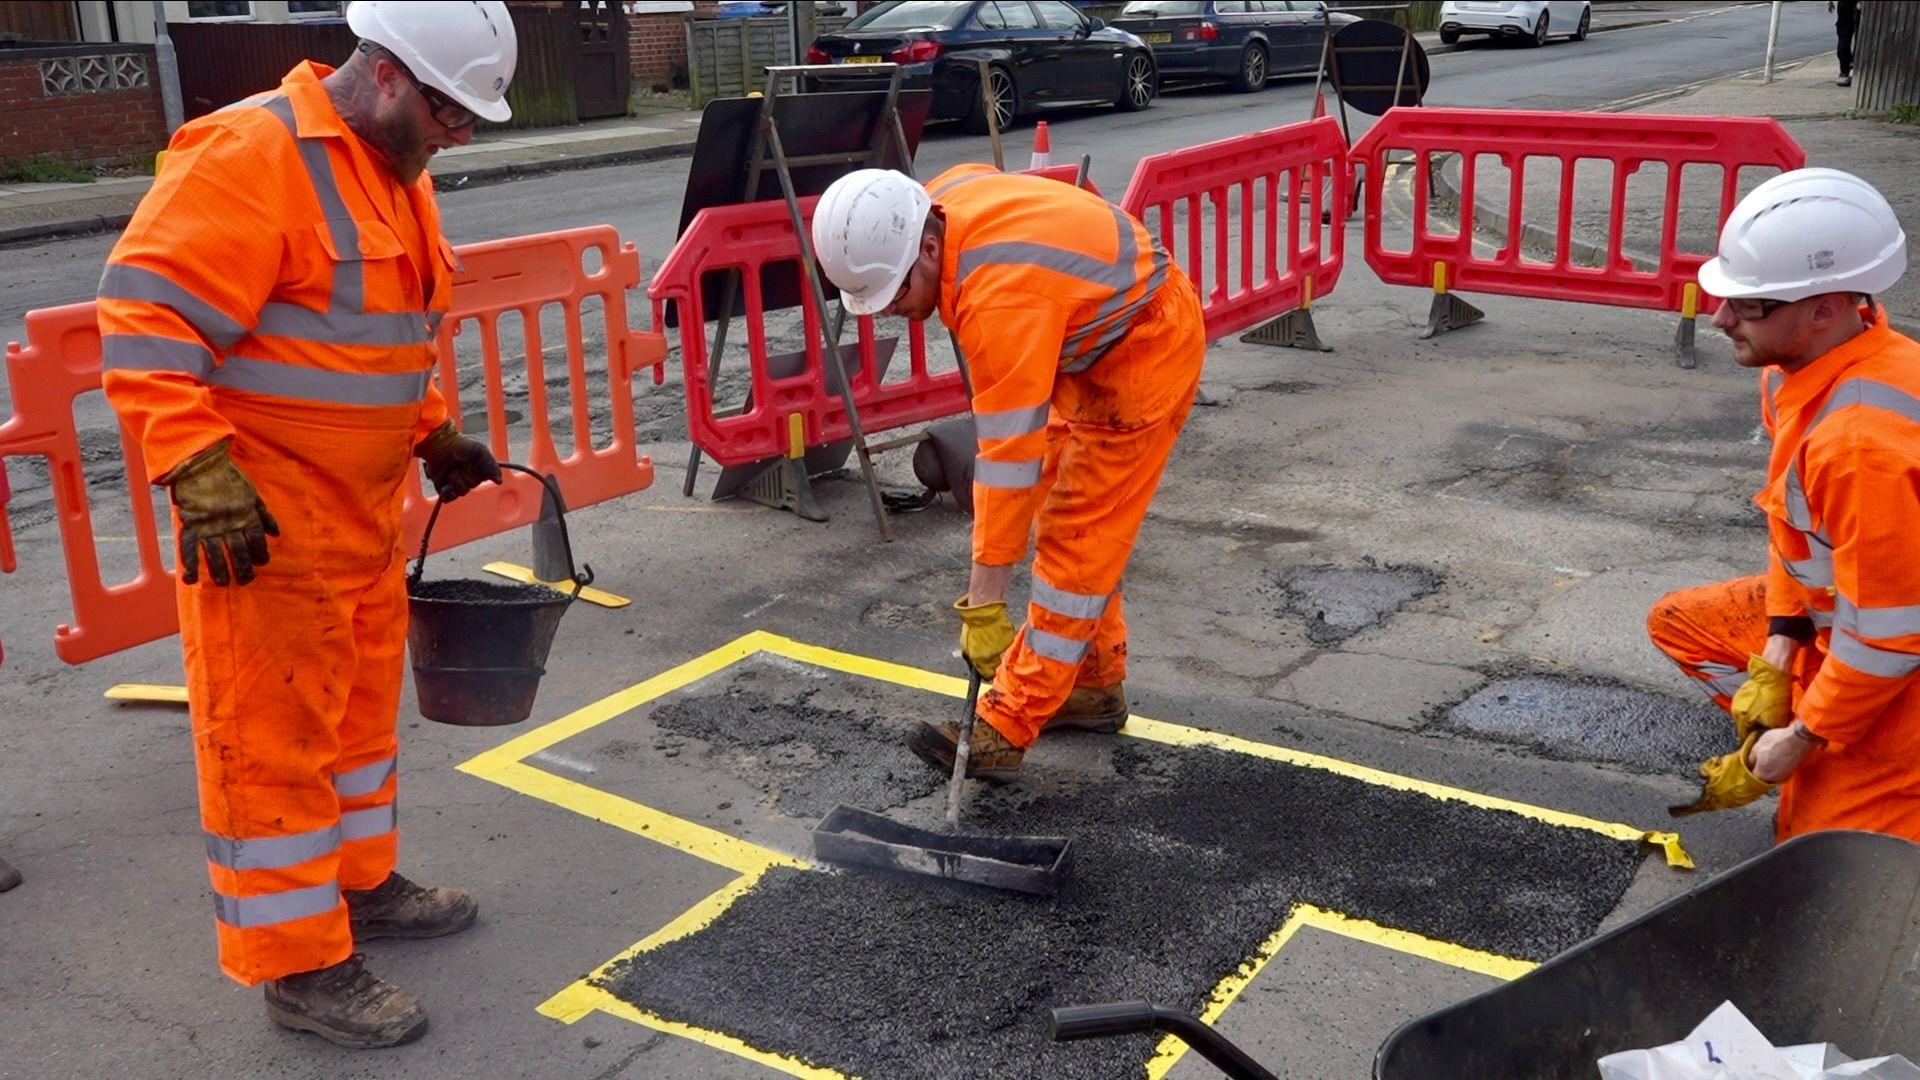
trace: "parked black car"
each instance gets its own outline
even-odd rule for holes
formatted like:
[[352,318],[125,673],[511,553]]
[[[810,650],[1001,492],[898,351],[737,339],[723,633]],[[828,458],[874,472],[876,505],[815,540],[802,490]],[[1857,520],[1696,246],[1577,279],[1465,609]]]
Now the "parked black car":
[[1359,18],[1339,12],[1329,13],[1325,4],[1314,0],[1135,0],[1118,12],[1113,25],[1138,35],[1152,47],[1162,79],[1221,79],[1243,92],[1260,91],[1272,75],[1317,71],[1329,20],[1334,30]]
[[[1017,117],[1048,107],[1107,102],[1129,112],[1150,107],[1158,87],[1153,51],[1139,38],[1087,16],[1061,0],[975,0],[968,2],[898,0],[871,8],[839,31],[818,37],[806,57],[811,64],[900,63],[905,87],[933,89],[932,118],[962,118],[975,133],[988,130],[977,59],[990,62],[988,79],[1001,129],[1009,128]],[[871,80],[837,83],[830,75],[814,80],[823,90],[871,87]]]

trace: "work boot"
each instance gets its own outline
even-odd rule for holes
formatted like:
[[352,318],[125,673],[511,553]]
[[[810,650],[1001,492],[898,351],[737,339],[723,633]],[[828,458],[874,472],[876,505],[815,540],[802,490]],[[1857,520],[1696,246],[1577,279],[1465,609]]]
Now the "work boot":
[[22,883],[23,879],[19,871],[4,859],[0,859],[0,892],[9,891]]
[[[977,719],[972,728],[967,773],[967,777],[1006,783],[1017,777],[1024,754],[985,720]],[[923,722],[908,736],[907,745],[921,759],[944,774],[951,775],[958,744],[958,725],[951,722],[934,725]]]
[[362,955],[357,953],[340,963],[323,969],[268,981],[264,986],[268,1017],[276,1024],[287,1029],[314,1033],[338,1045],[353,1048],[381,1048],[404,1044],[420,1037],[427,1030],[428,1019],[418,999],[407,991],[372,974],[365,968]]
[[1837,81],[1837,85],[1841,87],[1850,87],[1852,84],[1852,79],[1850,75],[1841,75]]
[[1075,687],[1063,705],[1046,723],[1043,730],[1073,729],[1102,733],[1113,733],[1125,724],[1129,713],[1123,683],[1107,687]]
[[416,885],[396,872],[379,885],[370,890],[344,890],[343,895],[348,908],[352,933],[356,942],[381,938],[433,938],[457,933],[472,925],[477,915],[477,903],[465,891],[449,888],[424,888]]

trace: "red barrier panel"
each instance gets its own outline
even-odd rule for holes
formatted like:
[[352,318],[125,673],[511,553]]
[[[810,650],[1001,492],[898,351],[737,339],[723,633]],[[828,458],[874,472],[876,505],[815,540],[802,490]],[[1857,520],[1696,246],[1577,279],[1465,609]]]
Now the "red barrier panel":
[[[455,249],[466,267],[456,275],[452,310],[439,326],[439,385],[457,414],[462,398],[454,338],[468,320],[479,323],[489,437],[494,450],[556,475],[571,508],[649,487],[653,474],[650,460],[638,455],[633,436],[631,377],[639,367],[664,362],[665,338],[628,329],[625,290],[639,284],[639,256],[604,226],[472,245]],[[25,347],[11,342],[5,355],[14,413],[0,428],[0,457],[32,455],[46,459],[74,611],[74,623],[55,630],[55,650],[62,660],[76,664],[170,635],[177,630],[174,593],[140,449],[115,425],[139,570],[132,578],[108,585],[102,575],[83,464],[99,454],[83,456],[75,403],[101,387],[100,342],[93,302],[29,312]],[[540,514],[539,486],[529,480],[478,491],[447,507],[434,531],[436,551],[531,522]],[[614,436],[605,447],[592,446],[581,301],[598,295],[605,313],[608,387]],[[573,428],[565,455],[557,449],[548,418],[540,313],[543,305],[558,305],[562,313]],[[499,321],[507,312],[520,312],[527,354],[529,446],[509,442]],[[416,544],[433,500],[408,487],[408,543]],[[583,263],[592,251],[602,267],[590,273]]]
[[[1064,182],[1072,186],[1079,174],[1079,166],[1076,162],[1047,166],[1037,169],[1022,170],[1024,175],[1033,175]],[[1102,194],[1089,176],[1081,181],[1080,187],[1097,195]]]
[[[1336,119],[1321,118],[1142,158],[1119,205],[1148,224],[1194,282],[1203,299],[1209,342],[1308,304],[1335,289],[1344,263],[1344,228],[1350,186],[1344,138]],[[1330,210],[1332,227],[1322,230],[1322,219]]]
[[[817,446],[851,437],[845,411],[826,368],[824,333],[811,303],[800,304],[806,365],[798,375],[777,378],[771,375],[763,276],[768,270],[799,280],[799,247],[784,200],[708,208],[698,214],[658,270],[649,288],[658,327],[667,302],[677,305],[690,438],[698,447],[722,465],[740,465],[789,452],[789,416],[801,417],[805,446]],[[890,381],[880,381],[874,319],[858,317],[854,339],[843,344],[842,355],[863,431],[868,434],[967,412],[971,407],[960,371],[928,372],[924,323],[908,322],[909,371]],[[706,308],[701,282],[739,270],[751,384],[751,406],[743,411],[716,409],[709,375]],[[801,200],[802,219],[809,223],[817,196]]]
[[[1761,117],[1718,117],[1425,108],[1393,108],[1354,146],[1350,158],[1366,172],[1365,259],[1384,281],[1397,284],[1692,313],[1687,294],[1697,289],[1697,269],[1712,253],[1684,252],[1677,247],[1684,172],[1688,167],[1718,167],[1716,231],[1737,203],[1742,168],[1792,169],[1804,166],[1805,154],[1777,120]],[[1665,167],[1664,198],[1656,264],[1641,270],[1623,253],[1628,183],[1635,172],[1654,163]],[[1522,255],[1522,211],[1528,158],[1557,158],[1559,176],[1554,257],[1550,263]],[[1583,162],[1610,164],[1608,226],[1601,266],[1581,265],[1573,259],[1575,183]],[[1474,162],[1483,154],[1495,156],[1508,170],[1508,190],[1492,202],[1505,212],[1507,239],[1498,251],[1475,250],[1474,219],[1488,204],[1476,202]],[[1402,158],[1411,151],[1411,250],[1386,250],[1383,238],[1384,189],[1394,154]],[[1428,217],[1434,155],[1458,155],[1463,163],[1458,193],[1461,220],[1436,233]],[[1718,302],[1701,296],[1698,309],[1709,312]]]

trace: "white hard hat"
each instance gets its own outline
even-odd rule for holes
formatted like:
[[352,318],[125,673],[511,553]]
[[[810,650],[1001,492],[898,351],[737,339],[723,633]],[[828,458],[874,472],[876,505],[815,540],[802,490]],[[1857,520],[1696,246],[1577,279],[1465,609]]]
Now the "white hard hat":
[[890,306],[917,255],[931,200],[923,185],[897,171],[865,168],[845,175],[829,186],[817,203],[811,225],[812,243],[824,274],[841,291],[844,310],[855,315],[870,315]]
[[1886,199],[1868,183],[1848,173],[1826,168],[1805,168],[1780,174],[1759,185],[1737,205],[1721,230],[1718,256],[1701,265],[1698,281],[1704,291],[1722,298],[1761,298],[1791,301],[1831,292],[1847,292],[1871,295],[1884,292],[1901,277],[1906,265],[1906,237]]
[[504,97],[517,65],[517,36],[507,8],[502,0],[467,0],[453,3],[442,0],[357,0],[347,8],[347,24],[358,37],[388,49],[418,79],[487,121],[504,122],[512,116]]

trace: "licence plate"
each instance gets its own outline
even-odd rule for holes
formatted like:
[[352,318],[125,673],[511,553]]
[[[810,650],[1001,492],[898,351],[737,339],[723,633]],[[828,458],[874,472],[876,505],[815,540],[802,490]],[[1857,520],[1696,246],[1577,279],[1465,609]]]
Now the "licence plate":
[[1166,44],[1172,42],[1173,36],[1171,32],[1149,32],[1141,35],[1144,41],[1150,44]]
[[843,58],[843,63],[864,64],[876,64],[884,62],[882,56],[860,56],[856,55]]

